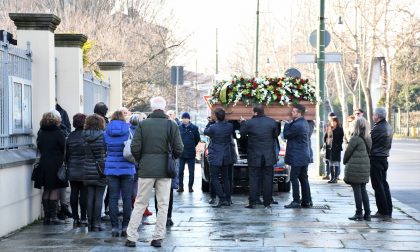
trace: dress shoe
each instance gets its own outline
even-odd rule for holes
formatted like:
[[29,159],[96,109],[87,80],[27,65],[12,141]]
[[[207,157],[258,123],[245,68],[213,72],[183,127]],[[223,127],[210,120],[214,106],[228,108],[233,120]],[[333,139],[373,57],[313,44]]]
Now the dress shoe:
[[223,206],[230,206],[230,203],[228,201],[224,200],[223,201],[219,200],[218,204],[211,207],[215,208],[219,208]]
[[120,235],[122,237],[127,237],[127,231],[122,231]]
[[256,207],[256,205],[254,204],[248,204],[248,205],[244,207],[250,209],[255,209]]
[[73,227],[80,227],[81,223],[79,219],[74,219],[73,223]]
[[102,231],[105,229],[99,226],[96,227],[91,227],[89,231],[93,232],[97,232]]
[[271,204],[278,205],[280,203],[278,201],[272,200]]
[[312,202],[308,203],[301,203],[301,207],[304,208],[311,208],[313,206]]
[[161,247],[162,245],[162,239],[158,239],[156,240],[152,240],[151,242],[151,246],[156,247]]
[[125,245],[127,247],[136,247],[136,243],[132,241],[128,240],[126,240]]
[[329,176],[325,176],[321,179],[324,180],[330,180],[330,177]]
[[210,204],[215,204],[216,203],[216,199],[215,198],[211,198],[208,202]]
[[337,179],[333,178],[335,179],[331,179],[330,181],[327,182],[330,183],[337,183]]
[[357,212],[354,216],[347,218],[350,220],[358,221],[362,221],[363,219],[363,215],[361,214],[357,214]]
[[382,214],[378,212],[373,215],[371,215],[371,218],[375,218],[384,220],[386,221],[391,219],[392,217],[388,215]]
[[166,223],[166,227],[169,227],[174,225],[174,223],[171,218],[168,218]]
[[112,237],[119,237],[119,232],[117,231],[112,231]]
[[189,189],[190,194],[192,192],[194,192],[193,188],[191,186]]
[[184,192],[184,189],[181,187],[177,189],[177,192]]
[[363,220],[370,221],[371,221],[371,217],[370,212],[369,213],[365,213],[363,218],[365,219]]
[[284,206],[286,208],[301,208],[301,204],[293,201],[289,204]]

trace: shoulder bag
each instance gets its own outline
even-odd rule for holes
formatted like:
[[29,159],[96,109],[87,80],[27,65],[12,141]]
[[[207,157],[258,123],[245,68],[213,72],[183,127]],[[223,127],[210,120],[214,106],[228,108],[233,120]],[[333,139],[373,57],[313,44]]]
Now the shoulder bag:
[[170,178],[174,178],[177,176],[176,165],[176,161],[174,157],[173,158],[172,147],[171,128],[171,120],[168,120],[167,123],[167,139],[169,140],[168,145],[168,156],[167,161],[168,159],[167,172],[167,176]]
[[97,172],[101,179],[106,177],[104,170],[105,172],[105,164],[103,160],[100,160],[96,159],[96,158],[89,143],[85,141],[88,147],[90,153],[94,159],[95,161],[95,167]]
[[59,169],[57,173],[57,177],[63,182],[67,182],[68,180],[68,176],[67,167],[65,159],[66,157],[67,142],[67,140],[65,144],[64,155],[64,159],[63,163]]
[[129,139],[124,142],[123,157],[128,161],[132,163],[134,163],[136,162],[134,157],[131,152],[131,144],[133,136],[130,129],[129,130]]

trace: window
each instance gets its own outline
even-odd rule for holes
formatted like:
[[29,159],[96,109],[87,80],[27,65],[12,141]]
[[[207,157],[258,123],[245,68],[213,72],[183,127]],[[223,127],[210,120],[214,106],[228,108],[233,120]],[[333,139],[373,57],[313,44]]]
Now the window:
[[23,134],[32,132],[32,85],[30,80],[19,78],[11,75],[10,80],[10,94],[11,98],[9,104],[11,105],[9,109],[10,113],[10,121],[9,134]]

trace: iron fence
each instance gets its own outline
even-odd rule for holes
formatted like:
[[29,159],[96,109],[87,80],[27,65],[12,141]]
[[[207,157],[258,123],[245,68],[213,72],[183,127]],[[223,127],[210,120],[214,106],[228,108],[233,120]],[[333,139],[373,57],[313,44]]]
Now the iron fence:
[[[0,41],[0,120],[0,149],[8,149],[32,145],[32,101],[31,70],[31,54],[29,41],[25,50],[12,45],[8,42],[5,30],[3,36],[3,41]],[[23,82],[25,82],[25,88],[23,88]],[[19,83],[13,81],[17,79]],[[24,102],[22,97],[26,97]]]
[[84,95],[84,113],[88,115],[93,113],[94,107],[96,103],[100,102],[104,102],[109,107],[110,91],[110,84],[106,82],[100,80],[96,78],[90,73],[85,73],[83,77],[84,81],[84,85],[83,89]]

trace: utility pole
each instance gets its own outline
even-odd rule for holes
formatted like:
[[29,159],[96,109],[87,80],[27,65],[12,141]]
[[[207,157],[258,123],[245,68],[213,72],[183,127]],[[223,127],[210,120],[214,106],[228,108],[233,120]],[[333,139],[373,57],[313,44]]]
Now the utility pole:
[[259,46],[259,0],[257,0],[257,9],[256,13],[257,17],[256,30],[256,64],[255,77],[258,77],[258,62]]
[[216,76],[219,72],[218,67],[218,30],[216,27]]
[[[318,137],[316,146],[317,150],[320,150],[322,145],[323,139],[323,131],[325,123],[325,105],[324,107],[325,99],[324,89],[325,83],[325,29],[325,19],[324,15],[325,9],[325,0],[320,0],[320,5],[319,24],[317,38],[317,75],[318,79],[317,86],[317,91],[321,100],[321,101],[317,103],[317,119],[320,121],[317,124]],[[320,159],[319,155],[317,155],[316,159],[319,166],[319,175],[322,176],[325,172],[325,168],[323,164]]]
[[197,77],[198,73],[198,69],[197,64],[198,66],[197,60],[196,58],[195,71],[195,104],[196,112],[195,119],[195,123],[197,126],[198,109],[198,75]]

